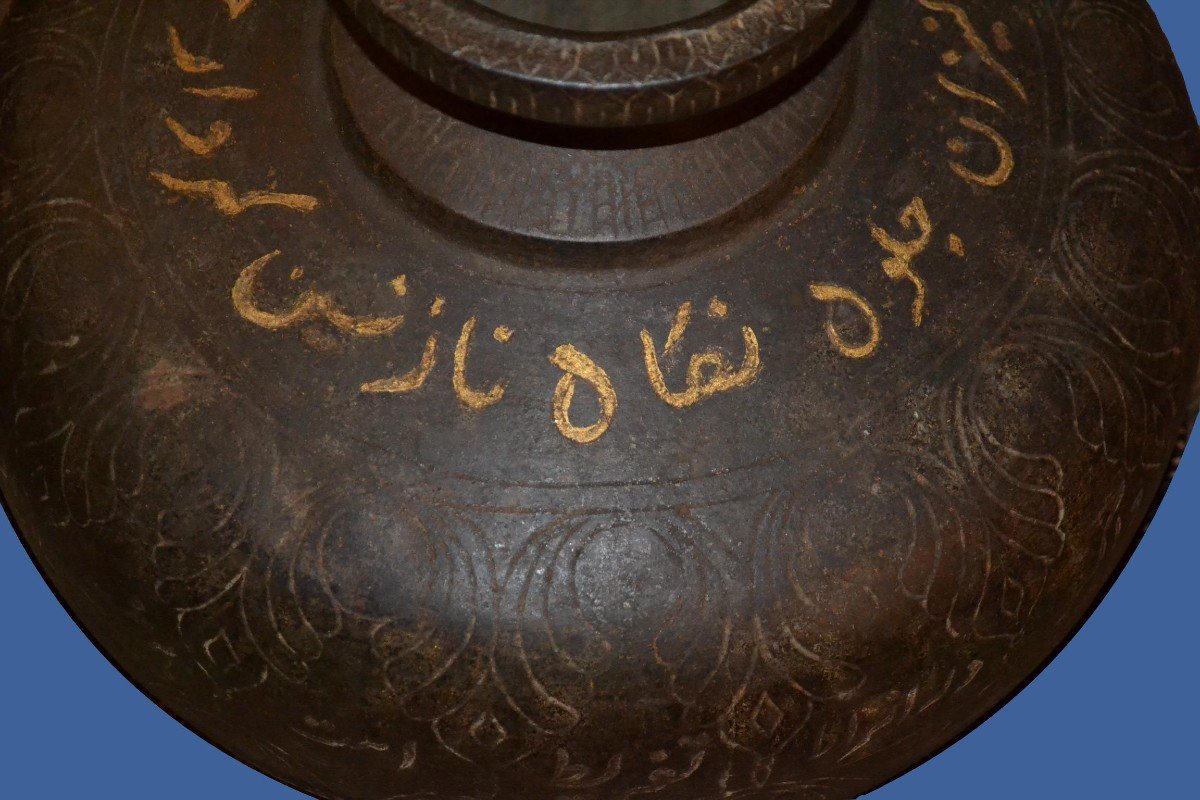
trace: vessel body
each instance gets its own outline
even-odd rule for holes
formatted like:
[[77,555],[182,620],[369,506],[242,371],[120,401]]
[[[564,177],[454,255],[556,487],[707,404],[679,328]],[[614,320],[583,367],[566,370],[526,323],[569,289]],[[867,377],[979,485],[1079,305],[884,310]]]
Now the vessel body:
[[[31,555],[82,628],[145,693],[200,734],[254,767],[319,798],[711,798],[845,800],[901,775],[977,724],[1036,672],[1089,614],[1143,533],[1195,418],[1200,349],[1200,131],[1174,60],[1146,3],[1130,0],[802,3],[821,36],[763,46],[756,65],[803,62],[778,82],[723,69],[738,97],[704,97],[694,117],[670,100],[687,75],[649,76],[639,92],[595,71],[534,86],[490,56],[445,73],[437,48],[411,55],[429,74],[406,70],[391,18],[320,0],[14,0],[0,32],[0,491]],[[453,76],[489,74],[510,107]]]

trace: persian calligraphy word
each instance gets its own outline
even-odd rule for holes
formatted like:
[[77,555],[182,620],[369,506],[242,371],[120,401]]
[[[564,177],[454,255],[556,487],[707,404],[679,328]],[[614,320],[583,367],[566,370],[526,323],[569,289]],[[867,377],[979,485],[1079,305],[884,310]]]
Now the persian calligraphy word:
[[[935,79],[939,87],[955,99],[965,101],[973,108],[958,117],[959,126],[993,148],[995,166],[989,170],[975,170],[963,161],[972,148],[968,140],[958,135],[947,140],[946,148],[953,157],[948,160],[949,167],[957,176],[970,185],[993,190],[1004,185],[1011,177],[1016,166],[1016,157],[1008,139],[998,130],[999,122],[1008,112],[1004,101],[994,92],[989,93],[981,88],[967,86],[964,79],[956,80],[946,71],[959,69],[963,63],[963,54],[959,49],[952,47],[942,52],[941,61],[946,70],[937,72]],[[921,21],[928,34],[937,34],[942,28],[942,19],[948,19],[957,29],[962,41],[975,57],[994,76],[996,84],[1012,95],[1022,104],[1029,104],[1029,95],[1023,84],[1001,61],[996,52],[1005,53],[1014,49],[1009,27],[1000,21],[992,25],[993,48],[979,32],[967,11],[960,4],[939,0],[916,0],[920,7],[932,13]],[[990,114],[1001,119],[991,125],[981,120],[975,114]]]
[[[686,409],[714,396],[751,386],[763,368],[758,336],[750,326],[741,326],[743,353],[737,365],[722,350],[712,347],[689,357],[685,376],[674,389],[665,364],[678,356],[693,315],[693,303],[687,302],[678,307],[663,346],[659,346],[650,330],[641,331],[647,379],[658,398],[675,409]],[[339,304],[330,293],[308,287],[278,309],[268,308],[260,297],[260,283],[264,273],[282,254],[274,250],[243,268],[230,291],[233,306],[240,318],[266,331],[277,332],[308,324],[326,325],[353,338],[376,338],[394,333],[406,323],[405,313],[384,316],[356,315]],[[552,393],[549,414],[560,434],[578,444],[592,444],[604,436],[614,421],[618,407],[617,391],[607,371],[574,343],[558,345],[546,358],[563,373]],[[449,361],[455,395],[465,410],[480,413],[504,401],[508,388],[504,380],[483,388],[470,381],[470,364],[480,322],[474,314],[460,327]],[[425,388],[442,359],[442,333],[434,332],[427,337],[415,364],[404,373],[364,382],[359,389],[365,395],[407,395]],[[584,387],[595,394],[599,410],[597,419],[581,423],[573,411],[576,395]],[[730,305],[714,296],[705,310],[709,319],[719,322],[730,317]],[[502,345],[509,344],[518,333],[506,324],[493,327],[490,338]],[[390,282],[391,293],[401,300],[409,297],[408,277],[401,275]],[[443,316],[448,305],[444,297],[436,296],[424,312],[432,320]],[[304,278],[304,270],[296,267],[289,275],[293,282]]]
[[[1008,110],[1000,93],[966,85],[966,79],[950,73],[963,67],[963,51],[953,46],[943,51],[940,60],[944,69],[936,72],[935,80],[940,89],[953,98],[971,105],[956,117],[958,125],[992,150],[990,169],[980,169],[967,163],[975,148],[964,136],[954,135],[946,141],[949,168],[959,179],[980,190],[995,190],[1007,184],[1017,168],[1015,151],[1000,129]],[[908,282],[914,291],[911,312],[913,327],[921,328],[927,316],[928,286],[916,263],[934,242],[935,226],[926,202],[918,196],[901,211],[898,221],[905,234],[898,235],[872,222],[869,233],[886,254],[881,268],[893,282]],[[931,13],[920,21],[927,34],[938,34],[946,20],[952,24],[964,46],[992,74],[996,87],[1015,97],[1020,104],[1029,104],[1029,95],[1023,84],[1002,62],[997,53],[1008,53],[1014,48],[1010,28],[999,20],[991,26],[993,45],[982,36],[968,12],[960,4],[941,0],[914,0],[921,9]],[[847,286],[829,283],[810,284],[811,297],[831,307],[825,330],[834,349],[848,359],[866,359],[876,354],[883,341],[883,325],[878,312],[862,294]],[[834,320],[836,308],[848,309],[861,320],[854,338],[842,331]],[[966,254],[966,245],[958,233],[947,233],[946,244],[950,253],[962,259]],[[978,117],[990,114],[998,119],[985,122]]]
[[[943,50],[935,84],[964,108],[954,110],[955,134],[946,140],[948,170],[977,191],[995,190],[1012,179],[1018,159],[1002,130],[1013,99],[1024,105],[1030,101],[1024,86],[997,56],[1012,50],[1011,32],[1001,23],[993,24],[989,43],[960,4],[938,0],[913,0],[925,13],[920,24],[932,36],[945,28],[957,34],[956,45]],[[704,306],[687,299],[675,308],[674,315],[640,330],[641,372],[655,398],[680,412],[754,385],[765,369],[763,348],[754,326],[735,322],[727,301],[714,295]],[[266,300],[265,277],[284,255],[277,249],[241,268],[230,292],[233,309],[242,320],[270,333],[321,325],[354,340],[378,339],[398,333],[414,316],[437,321],[446,315],[448,300],[438,295],[416,307],[404,274],[389,281],[391,301],[399,307],[391,314],[361,314],[338,301],[332,291],[297,285],[306,275],[298,266],[289,273],[295,289],[288,301]],[[361,382],[362,396],[404,396],[425,390],[442,368],[460,405],[467,413],[482,414],[506,401],[514,376],[484,381],[488,353],[502,352],[519,334],[517,330],[471,313],[455,330],[430,332],[399,371]],[[230,220],[248,213],[315,213],[322,203],[313,195],[270,188],[249,189],[225,178],[194,174],[237,140],[234,125],[227,119],[202,118],[201,128],[190,128],[172,114],[162,120],[187,161],[183,171],[152,170],[148,177],[173,198],[184,199]],[[919,195],[881,220],[866,219],[863,234],[878,247],[877,267],[903,297],[912,328],[921,329],[938,306],[925,273],[937,241],[944,241],[949,254],[963,259],[968,246]],[[547,417],[566,440],[582,445],[595,444],[611,430],[620,407],[617,385],[610,375],[611,364],[601,364],[576,343],[550,344],[544,358],[560,372],[556,385],[547,386]],[[885,319],[864,293],[841,283],[813,282],[807,295],[828,310],[824,332],[835,353],[851,361],[875,357],[885,340]],[[182,79],[182,94],[210,103],[252,103],[260,89],[222,80],[227,65],[211,55],[194,51],[185,32],[166,26],[165,49]],[[696,339],[696,320],[701,317],[729,329],[730,347],[706,346],[689,352],[684,343]],[[964,50],[989,71],[972,80],[958,74]],[[232,22],[254,7],[254,0],[220,0]],[[485,342],[489,334],[500,350]]]
[[[930,247],[934,240],[935,227],[925,202],[921,197],[915,197],[899,214],[898,223],[908,236],[893,234],[880,225],[870,224],[870,234],[883,251],[882,270],[893,282],[908,282],[913,290],[911,313],[913,327],[920,328],[926,319],[928,290],[926,281],[917,269],[916,262]],[[825,332],[835,350],[846,358],[863,359],[875,355],[883,340],[883,325],[879,314],[867,299],[849,287],[830,283],[815,283],[810,285],[810,293],[814,299],[831,306]],[[843,333],[835,322],[833,310],[838,306],[845,306],[861,317],[867,334],[858,340],[853,340]],[[949,252],[960,257],[965,256],[965,246],[958,234],[949,234],[947,241]]]
[[[207,201],[222,214],[233,218],[258,206],[275,206],[301,213],[311,213],[319,207],[319,201],[311,195],[271,190],[253,190],[242,193],[236,192],[229,181],[213,178],[185,178],[156,169],[148,176],[169,192],[182,197]],[[234,127],[228,120],[220,119],[210,122],[206,131],[199,133],[190,130],[172,114],[162,121],[185,153],[208,160],[234,140]],[[173,66],[190,80],[219,75],[225,71],[225,64],[207,55],[195,53],[185,43],[183,35],[174,25],[167,24],[166,39]],[[221,84],[212,85],[190,85],[182,87],[183,93],[203,100],[225,102],[249,102],[259,97],[258,89],[240,85]],[[230,20],[237,20],[253,5],[255,0],[220,0],[225,6]]]

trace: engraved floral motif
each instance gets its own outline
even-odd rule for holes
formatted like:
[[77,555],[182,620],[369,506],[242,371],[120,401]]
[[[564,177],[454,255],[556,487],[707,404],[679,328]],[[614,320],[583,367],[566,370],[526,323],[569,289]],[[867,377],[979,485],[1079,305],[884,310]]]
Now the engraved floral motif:
[[170,490],[181,499],[168,509],[143,509],[157,536],[152,558],[157,593],[175,612],[179,633],[192,658],[209,675],[218,691],[232,692],[260,685],[273,673],[296,684],[307,680],[307,662],[322,656],[322,641],[338,631],[341,620],[316,576],[315,554],[304,527],[296,524],[290,507],[302,503],[302,498],[290,498],[267,421],[257,418],[254,408],[202,374],[187,374],[187,398],[149,417],[144,435],[142,468],[147,482],[157,482],[151,497]]
[[[97,481],[95,476],[118,476],[122,462],[138,455],[128,432],[129,420],[117,407],[132,394],[129,385],[106,380],[109,361],[137,341],[141,303],[127,286],[128,262],[120,227],[91,204],[78,199],[61,199],[32,204],[7,216],[6,237],[0,244],[0,347],[12,369],[3,380],[11,437],[6,444],[19,452],[41,453],[34,482],[42,486],[41,502],[53,513],[56,525],[85,527],[114,518],[121,511],[120,499],[137,488],[134,482]],[[111,271],[95,277],[87,267],[98,261],[112,265]]]
[[[918,415],[904,444],[855,443],[810,476],[802,468],[729,500],[664,502],[650,509],[496,508],[378,474],[315,482],[281,446],[275,423],[155,319],[128,250],[133,233],[95,203],[52,195],[65,174],[83,164],[87,105],[56,121],[9,100],[34,93],[25,65],[48,58],[71,90],[90,90],[97,65],[89,47],[39,34],[0,55],[0,114],[46,123],[28,140],[1,139],[0,160],[10,181],[0,255],[0,351],[15,370],[0,383],[13,434],[4,446],[41,465],[29,481],[61,532],[118,521],[145,538],[156,595],[177,624],[169,646],[208,675],[215,693],[307,691],[334,654],[357,653],[372,696],[371,714],[389,736],[347,735],[298,707],[292,730],[312,746],[384,755],[403,781],[425,770],[431,752],[490,776],[523,769],[574,797],[844,798],[863,788],[841,778],[845,766],[875,756],[966,692],[998,680],[987,655],[1017,650],[1044,607],[1048,581],[1069,562],[1085,587],[1126,548],[1168,460],[1193,385],[1194,269],[1200,220],[1189,158],[1196,136],[1180,88],[1165,75],[1166,50],[1139,3],[1099,0],[1038,6],[1061,19],[1076,141],[1057,168],[1062,196],[1046,201],[1058,218],[1031,289],[964,368],[912,403]],[[897,622],[947,651],[942,663],[918,662],[903,686],[864,637]],[[581,731],[665,721],[676,731],[657,749],[582,755],[570,738]],[[1101,30],[1158,59],[1136,97],[1090,43]],[[861,532],[851,498],[895,524]],[[1079,464],[1102,464],[1107,479],[1081,487]],[[291,769],[281,743],[262,748]],[[871,546],[848,552],[847,531]],[[85,269],[81,259],[111,264],[107,270]],[[179,498],[167,509],[147,498]]]
[[[1064,4],[1060,24],[1064,35],[1067,77],[1070,87],[1080,95],[1084,111],[1102,120],[1126,140],[1150,152],[1183,156],[1194,168],[1198,164],[1191,145],[1195,127],[1185,87],[1177,73],[1169,46],[1146,3],[1133,0],[1073,0]],[[1128,74],[1131,69],[1137,71],[1133,78]]]
[[0,188],[0,212],[15,204],[52,196],[84,152],[89,139],[100,58],[92,41],[70,27],[72,18],[87,14],[89,4],[76,4],[73,9],[65,3],[42,18],[37,25],[28,24],[17,14],[0,33],[0,129],[20,133],[0,139],[0,169],[5,178]]

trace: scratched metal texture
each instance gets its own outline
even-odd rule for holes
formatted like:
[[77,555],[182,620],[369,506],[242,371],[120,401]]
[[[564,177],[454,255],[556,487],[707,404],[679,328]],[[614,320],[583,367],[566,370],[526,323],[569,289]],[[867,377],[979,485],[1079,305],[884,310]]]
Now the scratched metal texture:
[[[852,799],[910,768],[976,724],[1036,671],[1086,616],[1137,542],[1194,419],[1200,343],[1200,134],[1179,74],[1149,8],[1134,0],[889,0],[835,5],[850,15],[816,38],[802,65],[725,107],[705,99],[651,126],[562,126],[504,111],[406,71],[370,12],[319,0],[16,0],[0,31],[0,486],[29,551],[72,613],[109,657],[161,706],[248,764],[319,798]],[[537,78],[537,62],[515,66],[517,84]],[[585,80],[560,95],[591,104]]]
[[717,8],[728,0],[611,0],[479,0],[481,4],[516,18],[544,25],[579,31],[596,32],[624,31],[657,26],[687,20]]

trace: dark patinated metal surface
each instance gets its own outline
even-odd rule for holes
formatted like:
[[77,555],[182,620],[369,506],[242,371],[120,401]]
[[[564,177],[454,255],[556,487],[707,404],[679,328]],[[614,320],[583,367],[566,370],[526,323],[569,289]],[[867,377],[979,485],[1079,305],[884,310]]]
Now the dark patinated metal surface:
[[582,32],[617,32],[656,27],[686,21],[724,5],[726,0],[660,0],[648,3],[643,0],[481,0],[480,4],[514,18],[558,29]]
[[547,29],[501,16],[471,0],[348,0],[347,4],[385,50],[406,67],[445,90],[492,109],[538,121],[581,126],[624,127],[671,122],[730,105],[761,90],[802,63],[819,48],[856,5],[856,0],[739,0],[709,14],[671,26],[606,35]]
[[163,707],[252,766],[322,798],[804,798],[854,798],[917,764],[982,719],[1036,671],[1089,613],[1138,539],[1194,417],[1200,342],[1200,134],[1173,59],[1149,10],[1138,0],[739,2],[649,30],[559,32],[457,0],[160,0],[15,0],[0,34],[0,488],[31,553],[77,619],[115,662]]

